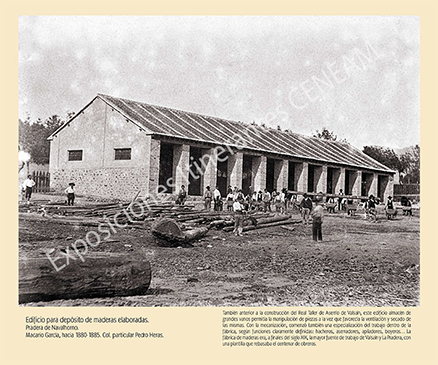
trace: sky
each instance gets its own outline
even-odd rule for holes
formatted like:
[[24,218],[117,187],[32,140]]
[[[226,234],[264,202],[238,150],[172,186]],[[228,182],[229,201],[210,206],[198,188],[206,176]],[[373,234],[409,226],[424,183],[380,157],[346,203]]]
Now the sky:
[[70,112],[78,112],[99,93],[243,122],[263,124],[269,127],[286,129],[309,136],[325,127],[358,148],[375,145],[397,149],[420,143],[420,22],[417,16],[94,16],[21,16],[19,20],[19,118],[44,119],[55,114],[64,117]]

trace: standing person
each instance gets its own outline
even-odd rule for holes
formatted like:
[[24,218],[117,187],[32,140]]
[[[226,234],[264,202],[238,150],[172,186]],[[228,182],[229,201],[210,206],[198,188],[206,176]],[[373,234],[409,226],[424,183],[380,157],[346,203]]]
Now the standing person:
[[238,192],[238,190],[236,186],[233,188],[233,194],[236,196]]
[[283,189],[277,194],[275,203],[276,207],[276,211],[279,211],[281,215],[282,214],[285,212],[285,200],[286,198],[285,189]]
[[406,205],[403,209],[403,214],[407,213],[406,214],[406,215],[412,217],[412,203],[410,199],[408,198],[407,198],[406,203]]
[[243,206],[240,199],[238,200],[236,199],[233,204],[234,218],[235,220],[233,233],[237,236],[242,236],[243,234],[243,221],[244,215]]
[[327,203],[328,213],[335,213],[335,205],[336,207],[335,199],[333,197],[329,197],[327,200]]
[[309,219],[311,211],[313,207],[313,204],[311,198],[305,193],[303,194],[303,198],[300,203],[300,204],[303,220],[303,224],[308,224]]
[[220,211],[221,209],[221,198],[222,200],[221,194],[218,187],[216,186],[215,190],[213,191],[214,207],[214,211]]
[[67,193],[67,205],[70,206],[70,205],[73,206],[74,204],[75,197],[75,193],[74,189],[75,183],[71,182],[70,184],[69,182],[69,188],[68,186],[65,190],[66,195]]
[[287,213],[290,209],[292,202],[292,195],[294,194],[290,193],[285,187],[285,212]]
[[313,241],[322,241],[322,225],[324,213],[321,200],[317,200],[316,205],[311,214],[313,220],[312,223]]
[[274,189],[271,194],[271,197],[272,205],[275,206],[277,212],[277,205],[276,205],[278,193],[277,193],[276,189]]
[[180,191],[179,191],[177,199],[175,203],[179,205],[184,205],[185,202],[187,198],[187,193],[184,185],[182,185]]
[[396,212],[394,209],[394,204],[391,196],[388,196],[388,199],[385,207],[387,216],[387,219],[391,219],[395,217]]
[[257,194],[257,198],[258,210],[264,210],[263,201],[263,192],[260,190]]
[[245,198],[244,193],[243,195],[242,189],[238,189],[236,195],[235,193],[234,200],[235,200],[239,201],[242,205]]
[[338,211],[341,211],[342,207],[343,193],[343,189],[340,189],[339,193],[338,196],[339,194],[338,201]]
[[297,202],[297,194],[292,194],[291,198],[290,205],[292,208],[292,210],[299,210],[299,206]]
[[264,212],[268,211],[271,212],[271,203],[270,205],[271,199],[271,194],[266,190],[268,189],[264,189],[263,197],[264,211]]
[[33,188],[36,184],[31,175],[28,175],[27,179],[23,182],[22,187],[23,190],[25,190],[25,199],[27,199],[27,204],[30,204],[30,200],[33,190]]
[[205,210],[209,211],[211,208],[212,193],[210,189],[210,186],[207,186],[205,191],[204,194],[204,206]]
[[368,213],[371,218],[374,222],[377,222],[377,216],[376,207],[376,203],[373,195],[370,195],[368,201],[367,200]]
[[233,204],[234,196],[232,192],[232,189],[229,189],[228,192],[228,194],[226,198],[227,202],[227,209],[228,211],[232,211],[233,209]]

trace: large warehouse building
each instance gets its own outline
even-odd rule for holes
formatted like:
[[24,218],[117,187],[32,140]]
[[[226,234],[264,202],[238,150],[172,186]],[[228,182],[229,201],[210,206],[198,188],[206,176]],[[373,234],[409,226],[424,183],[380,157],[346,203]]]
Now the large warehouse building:
[[348,144],[308,137],[290,132],[177,110],[99,94],[69,121],[49,137],[51,142],[50,157],[51,187],[57,191],[63,191],[70,182],[75,182],[77,194],[109,198],[130,199],[141,189],[142,195],[155,194],[159,191],[174,193],[182,185],[187,185],[189,196],[201,196],[206,186],[218,186],[223,195],[229,185],[241,188],[245,191],[266,189],[270,190],[286,188],[299,194],[318,192],[333,194],[342,189],[346,195],[359,196],[375,195],[383,199],[393,194],[393,171]]

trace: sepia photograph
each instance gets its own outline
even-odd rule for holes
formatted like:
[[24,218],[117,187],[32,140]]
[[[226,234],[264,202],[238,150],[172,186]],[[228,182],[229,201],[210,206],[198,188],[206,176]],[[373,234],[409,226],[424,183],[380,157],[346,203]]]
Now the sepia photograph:
[[18,304],[35,307],[409,307],[420,307],[420,16],[157,16],[20,16],[18,22],[18,218]]

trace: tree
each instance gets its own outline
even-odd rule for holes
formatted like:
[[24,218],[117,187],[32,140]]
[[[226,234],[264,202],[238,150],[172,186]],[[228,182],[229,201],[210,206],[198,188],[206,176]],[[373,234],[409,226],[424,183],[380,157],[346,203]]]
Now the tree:
[[420,146],[416,145],[406,152],[402,154],[400,158],[403,168],[403,172],[405,172],[402,182],[405,183],[420,183]]
[[43,121],[40,119],[33,121],[28,117],[23,121],[19,119],[19,149],[28,152],[31,156],[30,161],[39,164],[46,164],[49,162],[50,148],[50,143],[47,139],[54,131],[64,124],[64,121],[58,115],[54,115]]
[[363,152],[375,160],[381,163],[391,169],[396,170],[402,172],[403,170],[403,165],[398,155],[393,150],[389,148],[385,148],[377,146],[366,146],[363,148]]
[[321,132],[320,133],[317,129],[316,131],[313,135],[313,137],[314,137],[327,140],[336,141],[337,139],[337,135],[334,134],[334,132],[328,130],[327,128],[323,127]]

